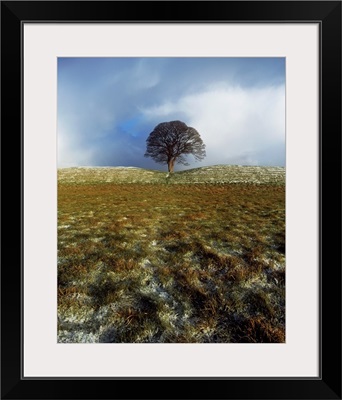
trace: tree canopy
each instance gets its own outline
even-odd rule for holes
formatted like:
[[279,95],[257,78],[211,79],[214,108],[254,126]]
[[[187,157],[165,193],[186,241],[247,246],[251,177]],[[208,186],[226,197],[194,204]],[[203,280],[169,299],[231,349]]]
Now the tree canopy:
[[176,120],[177,121],[163,122],[157,125],[146,140],[147,146],[145,157],[151,157],[155,162],[168,165],[168,170],[171,174],[173,172],[175,163],[179,163],[185,165],[189,165],[186,160],[186,156],[192,154],[196,160],[202,160],[206,155],[205,146],[196,128],[188,127],[184,122]]

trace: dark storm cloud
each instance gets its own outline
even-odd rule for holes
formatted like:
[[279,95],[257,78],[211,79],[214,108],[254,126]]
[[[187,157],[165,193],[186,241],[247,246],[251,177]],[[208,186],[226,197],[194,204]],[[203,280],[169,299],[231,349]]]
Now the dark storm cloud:
[[165,169],[144,156],[147,137],[157,124],[164,121],[179,119],[198,130],[206,146],[207,156],[201,164],[195,163],[189,156],[190,167],[203,165],[233,163],[237,164],[284,165],[285,161],[285,63],[283,58],[237,58],[60,58],[58,64],[58,158],[60,167],[87,165],[91,166],[118,165]]

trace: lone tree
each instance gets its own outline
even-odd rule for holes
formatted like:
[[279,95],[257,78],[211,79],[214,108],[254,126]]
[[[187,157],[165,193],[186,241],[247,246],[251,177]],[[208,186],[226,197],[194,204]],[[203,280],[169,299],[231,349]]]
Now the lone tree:
[[201,160],[206,156],[205,146],[199,134],[196,129],[189,127],[183,122],[177,120],[177,121],[164,122],[157,125],[146,140],[148,146],[144,157],[151,157],[158,163],[163,164],[167,163],[169,173],[174,173],[174,165],[176,162],[185,165],[189,165],[186,161],[186,157],[188,154],[192,154],[196,160]]

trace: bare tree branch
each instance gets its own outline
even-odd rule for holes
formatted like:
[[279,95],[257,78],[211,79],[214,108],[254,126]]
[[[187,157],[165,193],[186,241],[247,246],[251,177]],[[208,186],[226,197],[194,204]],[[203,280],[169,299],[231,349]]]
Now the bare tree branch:
[[178,120],[176,121],[164,122],[157,125],[146,140],[147,146],[145,157],[150,157],[158,163],[167,164],[169,172],[173,172],[175,163],[179,163],[187,165],[186,156],[192,154],[196,160],[201,160],[206,156],[205,145],[196,129],[188,126],[183,122]]

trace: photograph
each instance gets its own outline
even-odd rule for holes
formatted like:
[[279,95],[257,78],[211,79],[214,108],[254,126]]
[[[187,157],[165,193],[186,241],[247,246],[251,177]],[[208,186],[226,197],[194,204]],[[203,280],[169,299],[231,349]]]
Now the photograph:
[[[218,1],[182,2],[108,1],[6,1],[1,1],[1,151],[3,157],[1,179],[1,344],[0,399],[10,399],[274,399],[341,399],[341,203],[341,1]],[[161,383],[165,391],[151,391],[153,383]]]
[[86,58],[62,57],[58,59],[57,115],[58,172],[58,343],[285,343],[285,89],[286,83],[285,58],[220,58],[176,57]]

